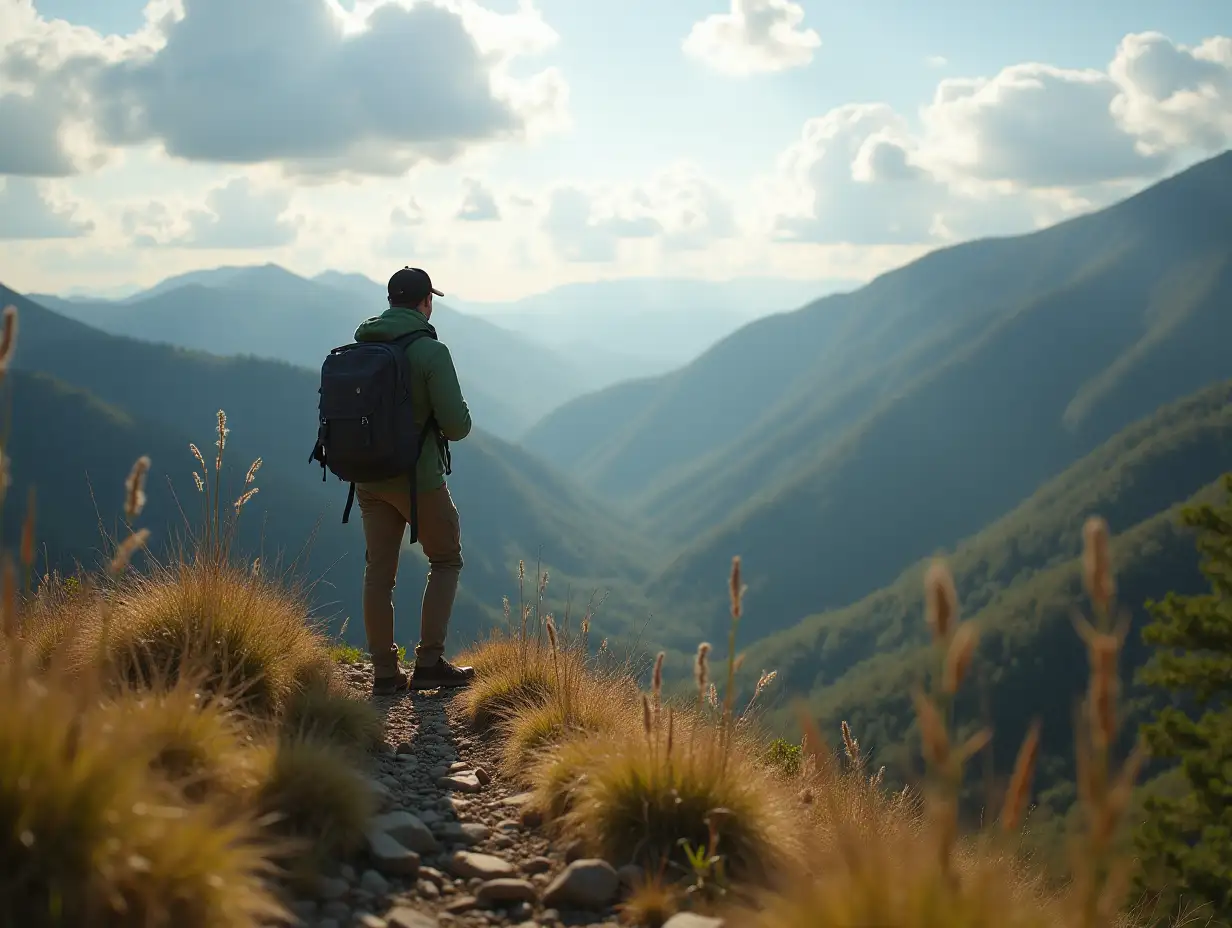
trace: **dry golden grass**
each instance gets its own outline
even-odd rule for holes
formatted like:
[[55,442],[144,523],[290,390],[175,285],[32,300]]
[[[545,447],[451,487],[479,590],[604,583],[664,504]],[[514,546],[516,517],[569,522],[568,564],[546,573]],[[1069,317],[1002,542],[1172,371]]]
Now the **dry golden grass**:
[[625,924],[639,928],[659,928],[680,910],[681,892],[677,884],[667,878],[659,871],[644,871],[634,882],[619,908],[621,921]]
[[311,737],[328,742],[342,748],[364,753],[378,748],[384,736],[384,718],[382,713],[369,703],[353,697],[340,682],[327,684],[313,683],[298,690],[291,695],[278,722],[285,733],[294,737]]
[[283,737],[276,744],[268,776],[260,785],[257,804],[262,816],[269,816],[269,830],[285,840],[285,850],[274,858],[299,882],[311,880],[327,862],[344,858],[361,847],[365,829],[376,810],[374,797],[348,754],[337,746],[313,737]]
[[109,676],[123,686],[149,687],[173,682],[186,672],[211,692],[226,692],[243,712],[267,719],[279,716],[297,692],[313,686],[328,686],[336,672],[325,638],[307,625],[305,605],[286,589],[239,566],[196,561],[155,568],[150,574],[131,574],[114,583],[73,598],[73,626],[55,618],[55,610],[45,605],[35,610],[25,624],[27,635],[43,654],[59,649],[71,670],[94,666],[102,656]]
[[[662,658],[655,663],[651,695],[644,697],[627,671],[600,670],[578,642],[566,643],[550,618],[542,622],[542,635],[533,629],[495,637],[466,656],[480,675],[474,690],[457,698],[472,719],[480,706],[495,719],[503,744],[505,772],[532,784],[537,804],[556,832],[581,842],[588,851],[620,865],[633,862],[651,870],[664,867],[670,880],[712,889],[721,883],[766,886],[798,850],[790,793],[777,786],[775,773],[757,760],[761,749],[746,738],[731,711],[731,699],[713,708],[662,705]],[[699,694],[708,692],[708,648],[699,651]],[[736,621],[740,610],[738,594],[732,603]],[[717,853],[722,860],[714,868],[707,861]],[[729,660],[729,681],[735,660]]]
[[818,852],[812,869],[792,881],[792,891],[762,897],[760,910],[729,913],[729,924],[743,928],[860,928],[871,925],[916,928],[940,926],[960,928],[1036,928],[1055,928],[1063,923],[1052,908],[1038,901],[1006,894],[1017,882],[1013,867],[992,866],[978,859],[963,873],[960,887],[955,888],[934,868],[933,843],[922,837],[899,841],[849,840],[840,852]]
[[550,829],[617,865],[636,862],[649,877],[624,903],[623,918],[628,924],[657,924],[677,908],[724,912],[734,925],[762,928],[885,926],[1060,926],[1064,928],[1127,928],[1139,924],[1125,897],[1129,862],[1116,859],[1112,849],[1141,757],[1136,752],[1119,768],[1108,754],[1116,723],[1116,658],[1124,633],[1110,624],[1112,584],[1105,526],[1095,519],[1086,527],[1086,579],[1097,622],[1078,624],[1090,656],[1091,684],[1077,744],[1085,828],[1075,841],[1075,881],[1061,890],[1050,888],[1020,852],[1019,835],[1040,742],[1038,725],[1027,730],[996,827],[971,836],[960,833],[956,799],[964,765],[989,741],[985,730],[957,740],[951,706],[969,671],[978,641],[978,627],[960,621],[953,581],[941,561],[926,575],[926,618],[935,643],[936,663],[930,690],[913,692],[929,775],[922,790],[889,791],[869,768],[856,738],[844,722],[837,754],[804,716],[805,748],[799,756],[783,743],[773,752],[757,740],[755,720],[734,713],[735,631],[743,615],[738,559],[731,576],[732,622],[725,681],[711,682],[711,645],[700,645],[695,667],[696,703],[661,705],[662,661],[656,662],[649,694],[643,696],[629,676],[603,679],[587,655],[527,630],[486,641],[467,656],[481,674],[477,689],[458,698],[472,719],[491,727],[502,740],[506,773],[527,780]]
[[460,654],[457,661],[476,667],[475,681],[460,694],[458,704],[468,722],[479,730],[490,729],[520,711],[547,704],[552,692],[552,672],[544,651],[538,647],[528,648],[521,654],[516,640],[502,637],[494,637],[485,644]]
[[[189,549],[170,564],[138,574],[129,564],[151,535],[133,525],[144,505],[149,459],[138,459],[124,486],[125,538],[117,543],[104,576],[44,576],[34,591],[22,596],[13,557],[0,551],[0,925],[243,928],[283,921],[281,880],[312,877],[320,862],[355,849],[374,809],[361,769],[362,753],[380,737],[381,719],[370,706],[348,698],[336,673],[327,641],[308,625],[299,595],[229,557],[235,519],[226,520],[216,491],[228,429],[221,411],[213,475],[194,445],[208,524]],[[20,569],[29,577],[37,542],[31,493],[20,548]],[[16,315],[8,310],[0,352],[0,384],[16,339]],[[247,470],[244,494],[229,507],[237,516],[253,492],[259,461]]]
[[[83,690],[79,680],[30,673],[10,657],[0,664],[0,869],[0,924],[31,926],[56,925],[254,926],[281,911],[267,885],[269,847],[253,818],[234,807],[179,801],[177,783],[167,778],[168,745],[156,732],[167,732],[165,714],[142,707],[100,703],[100,693]],[[164,716],[152,727],[151,715]]]
[[716,756],[719,733],[713,725],[684,717],[676,724],[674,715],[670,737],[666,726],[646,733],[604,733],[569,740],[546,757],[532,773],[538,806],[559,813],[552,825],[560,832],[581,841],[589,852],[620,864],[635,863],[650,869],[665,863],[671,876],[687,880],[695,875],[682,840],[692,848],[721,854],[726,877],[737,883],[768,884],[798,850],[792,805],[782,791],[774,787],[770,774],[741,749],[732,749],[725,765]]
[[632,713],[632,700],[615,698],[609,680],[580,678],[572,688],[569,699],[550,698],[540,704],[512,705],[513,710],[499,725],[502,742],[502,773],[512,778],[520,778],[539,753],[568,739],[589,734],[612,737],[621,732],[630,732],[639,721]]
[[180,797],[191,803],[213,802],[231,812],[249,804],[256,790],[268,775],[269,756],[238,715],[224,708],[218,700],[209,700],[191,680],[183,680],[173,687],[155,690],[136,690],[100,705],[100,716],[137,743],[131,747],[140,756],[149,756],[153,771]]

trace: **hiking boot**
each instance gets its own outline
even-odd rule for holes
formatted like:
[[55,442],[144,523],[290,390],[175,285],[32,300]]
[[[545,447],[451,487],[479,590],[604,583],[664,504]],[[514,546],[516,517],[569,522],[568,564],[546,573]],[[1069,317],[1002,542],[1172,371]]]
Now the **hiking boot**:
[[475,673],[473,666],[460,667],[453,664],[441,657],[435,664],[426,667],[416,666],[413,672],[411,687],[418,690],[466,686],[473,680]]
[[391,676],[376,677],[373,681],[372,692],[373,696],[386,696],[407,693],[411,688],[411,676],[403,671],[399,671]]

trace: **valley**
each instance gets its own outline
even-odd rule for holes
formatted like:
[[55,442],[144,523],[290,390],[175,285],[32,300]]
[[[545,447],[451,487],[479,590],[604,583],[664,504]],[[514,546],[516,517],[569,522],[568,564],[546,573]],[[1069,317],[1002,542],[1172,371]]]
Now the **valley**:
[[[734,554],[741,555],[748,591],[738,644],[747,651],[742,687],[770,668],[779,673],[766,720],[777,731],[796,734],[791,706],[800,697],[830,726],[848,719],[896,783],[919,777],[906,681],[929,670],[920,579],[929,556],[945,552],[953,567],[964,612],[985,630],[976,662],[983,688],[960,710],[991,715],[996,730],[1022,731],[1031,693],[1047,690],[1041,781],[1049,814],[1062,814],[1072,797],[1071,706],[1083,686],[1083,657],[1067,618],[1076,597],[1081,521],[1099,513],[1113,526],[1123,608],[1132,619],[1125,673],[1144,659],[1137,636],[1147,598],[1200,585],[1190,540],[1175,524],[1180,504],[1209,497],[1220,474],[1232,469],[1232,354],[1232,153],[1197,165],[1113,206],[1035,233],[944,248],[854,290],[751,321],[671,372],[588,386],[568,363],[524,364],[526,353],[548,351],[484,320],[443,310],[440,320],[474,404],[478,430],[455,448],[451,488],[462,516],[465,565],[454,636],[465,641],[502,622],[502,596],[518,603],[517,563],[528,565],[524,596],[535,597],[535,570],[549,572],[546,607],[576,623],[594,595],[601,600],[590,636],[641,660],[662,647],[672,679],[683,685],[698,641],[724,642],[729,621],[724,576]],[[355,321],[354,307],[377,304],[381,288],[365,278],[330,273],[311,281],[267,266],[190,276],[116,302],[31,299],[0,289],[23,319],[14,422],[14,484],[38,483],[49,558],[57,564],[99,555],[82,541],[107,526],[119,501],[91,498],[91,487],[117,487],[134,456],[153,456],[150,516],[168,542],[182,529],[193,466],[187,442],[206,446],[216,410],[227,410],[236,469],[262,456],[261,492],[241,521],[245,556],[279,557],[312,583],[317,606],[336,633],[348,616],[347,640],[363,643],[357,600],[363,555],[358,526],[337,525],[346,488],[308,465],[318,380],[310,362]],[[541,378],[521,381],[518,409],[533,411],[532,393],[564,400],[527,429],[506,422],[506,438],[493,432],[484,390],[509,400],[497,382],[515,367]],[[412,637],[423,558],[408,549],[399,586],[399,636]],[[1014,740],[995,741],[989,764],[1001,776],[1013,762]],[[9,506],[4,531],[16,532],[22,513]]]

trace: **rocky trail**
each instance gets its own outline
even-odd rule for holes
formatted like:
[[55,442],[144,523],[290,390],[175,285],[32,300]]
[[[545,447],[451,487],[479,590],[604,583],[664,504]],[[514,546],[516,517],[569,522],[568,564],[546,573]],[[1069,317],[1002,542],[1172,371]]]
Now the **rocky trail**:
[[[575,848],[554,846],[540,830],[538,822],[525,806],[526,795],[500,777],[495,747],[468,734],[465,724],[451,713],[453,691],[431,691],[375,700],[386,713],[386,739],[370,784],[381,810],[370,827],[364,851],[319,881],[315,897],[297,900],[292,911],[307,928],[485,928],[489,926],[608,928],[620,925],[618,904],[632,877],[603,861],[582,859]],[[371,665],[343,665],[343,672],[358,694],[370,699]],[[668,922],[669,928],[718,928],[720,921],[679,914]]]

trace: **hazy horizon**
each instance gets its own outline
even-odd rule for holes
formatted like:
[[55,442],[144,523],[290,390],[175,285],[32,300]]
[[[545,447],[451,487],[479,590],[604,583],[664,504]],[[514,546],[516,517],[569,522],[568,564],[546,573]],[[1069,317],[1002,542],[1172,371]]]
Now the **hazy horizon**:
[[[440,301],[457,311],[498,320],[503,316],[531,313],[556,313],[562,307],[542,304],[545,297],[564,298],[568,295],[611,289],[624,290],[640,288],[659,303],[679,293],[694,289],[699,292],[720,293],[729,289],[728,304],[748,303],[748,319],[798,308],[823,296],[864,285],[868,281],[836,278],[777,278],[749,275],[724,279],[710,279],[694,277],[610,277],[566,283],[503,300],[475,300],[451,293]],[[185,274],[204,273],[235,269],[251,270],[274,266],[308,280],[316,280],[331,274],[362,277],[379,287],[385,286],[383,281],[361,271],[327,267],[309,274],[301,273],[276,262],[259,260],[246,264],[202,265],[171,275],[154,278],[143,284],[130,283],[95,289],[84,285],[50,290],[26,290],[30,294],[45,294],[68,300],[127,300],[141,295]],[[445,286],[446,282],[438,278],[433,281],[439,287]]]

